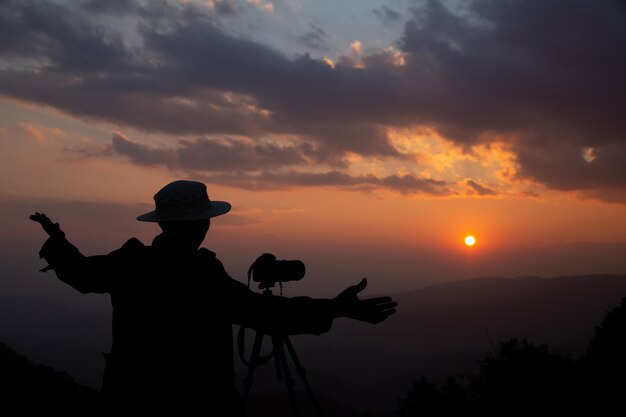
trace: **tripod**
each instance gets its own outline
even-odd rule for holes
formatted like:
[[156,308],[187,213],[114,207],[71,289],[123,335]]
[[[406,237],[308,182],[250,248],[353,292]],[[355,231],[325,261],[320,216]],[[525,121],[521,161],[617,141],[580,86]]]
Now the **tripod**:
[[[276,372],[278,381],[284,381],[288,394],[294,417],[299,416],[299,411],[294,392],[295,380],[291,375],[287,361],[286,351],[288,352],[294,365],[296,374],[301,379],[310,398],[315,412],[318,417],[322,417],[321,410],[306,376],[306,372],[300,361],[290,340],[287,335],[271,335],[272,345],[272,351],[270,356],[261,357],[260,352],[263,341],[265,335],[260,332],[256,332],[250,360],[245,362],[249,372],[244,380],[244,388],[243,401],[247,401],[252,385],[254,374],[257,366],[267,363],[270,359],[274,358]],[[266,288],[263,295],[272,295],[271,289]],[[240,331],[240,341],[243,339],[242,328]]]

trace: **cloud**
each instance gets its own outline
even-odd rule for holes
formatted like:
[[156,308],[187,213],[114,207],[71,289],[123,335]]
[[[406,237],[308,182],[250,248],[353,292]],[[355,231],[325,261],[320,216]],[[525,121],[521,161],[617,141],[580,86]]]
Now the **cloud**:
[[400,13],[384,5],[380,7],[375,9],[372,9],[372,13],[381,20],[384,24],[389,25],[394,25],[399,23],[403,19]]
[[110,0],[106,1],[92,0],[87,0],[83,2],[83,7],[87,10],[98,13],[103,13],[117,15],[124,14],[134,10],[136,10],[136,1],[132,0]]
[[[626,143],[608,143],[590,147],[584,147],[574,143],[564,142],[558,138],[544,138],[538,137],[532,141],[528,140],[519,144],[515,147],[520,168],[517,174],[520,178],[531,179],[546,185],[551,188],[566,191],[587,191],[596,190],[598,195],[604,195],[615,194],[616,188],[625,188],[626,174]],[[593,159],[587,157],[591,148]]]
[[[592,133],[596,140],[609,140],[626,127],[626,122],[618,117],[613,106],[618,103],[614,89],[618,73],[625,69],[626,59],[618,51],[624,49],[626,29],[619,22],[625,11],[617,2],[606,2],[598,6],[582,1],[567,2],[552,0],[540,3],[532,2],[475,1],[471,10],[482,23],[477,24],[454,14],[440,3],[432,1],[424,8],[415,11],[413,18],[407,25],[401,47],[407,54],[410,68],[420,78],[429,77],[435,95],[431,112],[453,139],[461,141],[477,140],[483,131],[552,130],[575,140]],[[573,28],[585,24],[586,31],[578,31]],[[612,67],[607,70],[604,65],[610,62]]]
[[230,16],[235,15],[239,12],[240,8],[238,4],[233,0],[213,0],[209,2],[209,3],[219,15],[224,16]]
[[[232,138],[181,140],[176,147],[155,147],[131,141],[119,132],[114,132],[110,146],[95,152],[102,156],[124,156],[137,165],[152,166],[164,166],[174,171],[193,172],[194,176],[207,181],[254,191],[278,189],[287,189],[295,187],[336,187],[347,190],[366,191],[377,189],[388,189],[404,194],[421,194],[437,196],[449,195],[453,193],[446,182],[409,174],[381,176],[369,175],[354,175],[345,170],[333,170],[322,172],[314,172],[295,170],[296,167],[311,168],[310,159],[317,151],[308,143],[285,145],[279,145],[270,143],[260,144],[248,140]],[[84,150],[77,153],[87,157],[94,157],[94,151]]]
[[34,123],[26,122],[21,122],[17,125],[29,136],[36,140],[35,141],[41,145],[49,145],[51,139],[61,138],[66,136],[64,132],[57,128],[42,126],[38,124]]
[[496,191],[478,182],[471,179],[466,179],[465,182],[471,193],[476,194],[480,196],[490,196],[497,195]]
[[305,33],[305,34],[298,37],[297,40],[299,43],[309,48],[317,50],[328,50],[329,48],[327,41],[328,36],[325,31],[321,28],[315,25],[311,25],[309,32]]
[[48,142],[42,129],[38,126],[36,124],[23,122],[25,123],[20,123],[20,127],[30,136],[35,139],[38,143],[45,146]]
[[[137,54],[121,41],[123,35],[109,27],[96,25],[78,8],[71,9],[55,3],[43,3],[37,8],[20,2],[12,4],[14,12],[0,15],[1,22],[10,34],[3,45],[5,58],[10,58],[7,50],[28,54],[45,63],[34,72],[28,69],[3,71],[0,80],[0,91],[7,95],[52,106],[74,115],[154,131],[181,134],[232,134],[258,136],[268,133],[303,134],[340,153],[346,150],[367,154],[374,152],[394,153],[376,121],[365,124],[354,93],[367,86],[384,90],[387,80],[348,68],[331,68],[323,62],[304,56],[291,60],[275,50],[255,42],[226,35],[216,25],[210,15],[203,15],[201,9],[189,14],[166,3],[158,14],[152,9],[142,11],[142,22],[136,28],[142,41],[143,54]],[[54,26],[30,23],[47,21],[44,16],[52,16],[56,22]],[[376,99],[375,95],[367,94],[367,101]]]
[[[66,5],[62,2],[1,2],[0,8],[0,94],[50,106],[79,117],[177,135],[231,135],[257,141],[269,135],[293,135],[316,146],[321,162],[341,161],[347,153],[390,158],[404,158],[389,142],[385,129],[418,126],[428,127],[463,147],[498,139],[518,155],[519,176],[561,190],[600,191],[606,188],[626,189],[626,177],[616,161],[626,142],[626,120],[623,116],[626,64],[626,8],[621,1],[590,2],[585,0],[510,1],[474,0],[461,12],[434,0],[413,8],[394,51],[359,49],[358,65],[333,58],[334,66],[305,54],[293,58],[259,42],[227,34],[209,9],[174,2],[120,3],[115,12],[126,18],[137,45],[130,45],[128,33],[109,23],[83,3]],[[590,163],[580,158],[581,151],[593,147],[596,159]],[[382,6],[374,14],[394,20],[393,10]],[[574,175],[560,174],[575,169]]]
[[306,162],[306,155],[312,152],[311,146],[307,144],[289,145],[280,145],[269,143],[260,144],[240,139],[228,138],[214,139],[200,138],[196,140],[181,140],[177,147],[165,148],[158,148],[130,141],[122,134],[115,132],[112,138],[111,146],[102,153],[109,155],[114,154],[127,157],[133,162],[140,165],[162,165],[171,169],[203,171],[208,172],[231,171],[255,171],[261,167],[270,168],[298,165]]
[[599,200],[605,202],[621,204],[626,204],[626,189],[619,187],[607,187],[599,189],[585,190],[579,192],[580,197],[587,199],[592,199]]
[[[585,196],[592,190],[626,189],[626,176],[619,160],[623,160],[626,135],[626,119],[618,115],[623,101],[616,92],[626,86],[619,74],[626,71],[626,57],[621,51],[626,50],[626,28],[623,24],[626,10],[620,2],[611,1],[593,5],[583,1],[509,2],[484,0],[473,2],[470,10],[474,19],[462,18],[438,2],[430,1],[425,8],[417,9],[406,27],[401,46],[406,55],[408,70],[414,71],[418,79],[429,78],[432,97],[431,119],[441,133],[458,143],[471,143],[482,140],[492,132],[507,141],[517,158],[520,178],[529,179],[558,190],[585,190]],[[582,153],[591,148],[596,159],[590,162],[581,157]],[[585,26],[584,31],[574,29]]]
[[220,174],[205,176],[206,181],[212,182],[253,191],[280,190],[302,187],[331,187],[354,191],[368,191],[384,189],[395,191],[407,195],[415,195],[446,196],[455,194],[446,182],[410,175],[392,175],[380,177],[373,175],[352,175],[344,171],[308,172],[290,170],[278,172],[263,171],[257,174],[249,173],[243,174]]
[[246,0],[247,2],[248,3],[259,9],[269,13],[274,13],[274,7],[273,3],[261,0]]
[[1,33],[0,52],[5,60],[14,57],[28,58],[42,67],[53,68],[63,68],[72,71],[64,77],[71,77],[86,71],[100,70],[105,71],[124,67],[128,68],[129,58],[124,49],[119,35],[93,23],[92,19],[82,18],[84,14],[67,7],[62,7],[46,2],[34,2],[27,4],[11,0],[0,3],[0,21]]
[[164,149],[154,148],[129,141],[125,136],[118,132],[114,132],[112,138],[112,143],[111,148],[108,148],[103,152],[108,153],[114,153],[126,156],[134,162],[140,165],[169,165],[176,162],[176,152],[169,149]]

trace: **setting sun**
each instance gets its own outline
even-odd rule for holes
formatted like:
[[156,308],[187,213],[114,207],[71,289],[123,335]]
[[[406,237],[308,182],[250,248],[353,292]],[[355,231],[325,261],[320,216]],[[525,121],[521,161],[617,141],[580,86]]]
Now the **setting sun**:
[[464,241],[465,245],[470,246],[474,246],[476,242],[475,236],[469,235],[465,237]]

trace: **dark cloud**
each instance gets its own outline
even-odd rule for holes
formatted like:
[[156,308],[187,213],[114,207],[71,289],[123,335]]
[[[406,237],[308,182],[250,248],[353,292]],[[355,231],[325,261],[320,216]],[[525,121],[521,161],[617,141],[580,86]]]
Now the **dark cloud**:
[[311,25],[310,31],[298,37],[297,40],[299,43],[309,48],[319,50],[325,50],[329,49],[327,42],[327,35],[325,31],[321,28],[315,25]]
[[17,56],[30,59],[44,66],[49,73],[62,72],[64,80],[82,73],[97,71],[105,72],[109,70],[118,71],[129,70],[132,66],[130,57],[126,52],[122,44],[120,35],[108,30],[74,9],[46,2],[33,1],[28,3],[13,1],[6,1],[0,4],[0,52],[3,58]]
[[186,168],[193,169],[215,171],[240,170],[254,170],[263,167],[269,169],[286,165],[294,165],[306,162],[303,156],[305,149],[301,147],[290,146],[282,147],[270,144],[253,144],[232,140],[222,142],[206,139],[200,139],[194,142],[185,141],[178,151],[180,164]]
[[587,147],[582,147],[575,143],[565,143],[557,138],[549,138],[540,137],[521,143],[515,148],[520,166],[519,177],[535,180],[546,185],[551,188],[567,191],[584,190],[588,191],[597,190],[597,196],[615,194],[615,190],[609,193],[609,189],[625,188],[626,174],[626,143],[610,143]]
[[194,141],[184,140],[179,142],[178,147],[166,148],[157,148],[133,142],[118,133],[113,133],[111,146],[103,152],[108,155],[115,154],[127,157],[136,164],[145,165],[162,165],[171,169],[203,171],[207,172],[232,171],[254,171],[263,168],[270,168],[297,165],[306,162],[305,155],[312,152],[310,144],[282,146],[271,144],[260,144],[233,138],[211,139],[201,138]]
[[100,13],[119,14],[123,14],[131,11],[136,10],[136,1],[132,0],[109,0],[105,1],[95,0],[86,0],[83,4],[85,9],[89,11]]
[[626,190],[622,187],[607,187],[599,189],[585,190],[580,192],[580,197],[587,199],[592,199],[599,200],[605,202],[615,203],[620,204],[626,204]]
[[79,157],[108,156],[124,156],[139,165],[161,165],[173,170],[188,172],[207,181],[250,190],[288,189],[294,187],[310,187],[323,186],[362,191],[377,189],[389,189],[405,194],[447,195],[452,193],[446,182],[409,175],[392,175],[384,177],[369,175],[354,176],[345,171],[335,170],[323,172],[307,172],[293,170],[297,166],[307,167],[311,157],[316,157],[317,150],[309,143],[280,146],[273,144],[258,144],[251,141],[230,138],[212,139],[201,138],[194,141],[180,140],[177,147],[159,148],[133,142],[120,133],[114,132],[110,146],[97,151],[85,150],[76,150],[70,151]]
[[496,191],[478,182],[471,179],[469,179],[465,181],[466,184],[472,192],[479,195],[480,196],[490,196],[497,195]]
[[239,5],[233,0],[214,0],[214,7],[217,13],[222,16],[229,16],[234,15],[238,13],[240,9]]
[[153,148],[130,141],[125,137],[118,133],[113,133],[111,148],[108,148],[104,151],[108,154],[113,153],[123,155],[127,157],[134,162],[141,165],[172,165],[177,162],[176,151],[172,149],[165,149]]
[[356,191],[369,191],[379,189],[387,189],[406,194],[418,194],[440,196],[450,195],[454,193],[446,182],[410,175],[393,175],[382,177],[371,175],[354,175],[341,171],[332,171],[317,173],[288,170],[281,172],[263,171],[257,174],[250,173],[224,174],[217,174],[204,177],[205,181],[212,182],[253,191],[258,191],[295,188],[300,187],[330,187]]
[[372,9],[372,13],[380,19],[384,24],[391,25],[398,24],[402,19],[401,14],[394,10],[384,5],[376,9]]
[[[270,133],[299,135],[314,144],[327,161],[340,161],[347,151],[371,156],[402,157],[389,143],[384,128],[427,125],[459,144],[466,145],[495,138],[507,141],[519,155],[520,175],[559,189],[600,190],[606,187],[626,188],[626,177],[610,156],[602,157],[604,150],[619,156],[626,138],[625,98],[626,80],[626,8],[623,1],[551,0],[475,0],[461,16],[437,1],[432,0],[412,10],[398,45],[405,65],[398,65],[389,53],[376,52],[362,57],[364,68],[338,63],[334,68],[307,55],[291,58],[258,42],[225,34],[213,12],[188,4],[152,1],[127,12],[137,20],[141,48],[128,46],[125,34],[92,17],[84,2],[65,7],[62,3],[6,1],[0,4],[0,58],[7,69],[0,71],[0,94],[52,106],[77,116],[181,135],[238,135],[261,138]],[[594,147],[599,157],[591,164],[575,156],[584,147]],[[393,9],[378,7],[377,15],[394,19]],[[550,144],[535,141],[538,137],[550,137]],[[576,168],[573,177],[560,174]],[[117,3],[122,11],[127,3]]]
[[[91,120],[111,121],[124,126],[130,126],[143,130],[164,132],[177,135],[211,133],[254,135],[268,131],[269,118],[254,109],[254,100],[248,97],[233,95],[225,95],[220,92],[199,88],[186,96],[170,95],[158,89],[166,87],[157,85],[155,79],[148,79],[143,75],[139,75],[134,80],[132,75],[125,79],[69,79],[65,76],[53,73],[45,73],[32,76],[22,73],[6,71],[0,79],[0,87],[5,93],[36,102],[42,102]],[[141,86],[155,83],[155,91],[142,90]]]
[[[626,91],[626,80],[620,75],[626,71],[626,9],[623,2],[611,1],[596,3],[581,1],[500,1],[484,0],[472,3],[473,21],[456,16],[438,2],[430,1],[425,8],[415,10],[413,18],[407,25],[402,44],[409,67],[420,77],[428,75],[435,93],[430,112],[441,133],[460,143],[477,141],[487,132],[497,132],[512,136],[512,150],[518,155],[519,177],[532,179],[549,187],[564,190],[585,190],[586,195],[616,195],[616,189],[626,189],[626,177],[623,166],[626,137],[626,119],[620,115],[626,105],[620,91]],[[583,157],[584,149],[594,148],[595,160],[588,162]]]
[[[37,71],[3,71],[0,81],[0,91],[8,95],[53,106],[72,114],[92,119],[112,121],[123,125],[180,134],[220,133],[258,136],[266,132],[304,134],[339,152],[347,150],[367,154],[397,154],[387,141],[376,121],[364,125],[361,112],[355,105],[354,99],[369,101],[375,99],[363,87],[385,90],[386,79],[352,68],[331,69],[328,65],[304,55],[292,61],[270,48],[252,41],[232,37],[221,31],[212,17],[197,10],[189,14],[177,7],[162,5],[169,10],[151,8],[140,13],[144,22],[139,27],[144,49],[141,53],[128,49],[120,40],[121,35],[93,28],[78,10],[70,10],[54,3],[42,3],[37,10],[28,3],[14,3],[15,14],[19,17],[9,32],[15,33],[4,44],[16,51],[32,51],[28,44],[39,45],[41,58],[48,63]],[[30,23],[32,14],[39,16],[55,16],[55,30]],[[81,30],[88,35],[79,42]],[[74,25],[74,21],[86,23]]]
[[416,11],[413,19],[407,25],[402,44],[412,68],[431,75],[431,88],[436,89],[436,100],[432,105],[433,116],[458,140],[471,140],[484,131],[554,130],[574,141],[592,133],[597,141],[614,140],[624,132],[626,124],[614,107],[622,102],[614,89],[625,84],[617,75],[626,69],[626,58],[623,53],[626,47],[625,9],[617,2],[590,3],[583,1],[506,1],[483,0],[473,3],[473,11],[482,23],[472,23],[453,14],[438,2],[430,1],[427,7]]

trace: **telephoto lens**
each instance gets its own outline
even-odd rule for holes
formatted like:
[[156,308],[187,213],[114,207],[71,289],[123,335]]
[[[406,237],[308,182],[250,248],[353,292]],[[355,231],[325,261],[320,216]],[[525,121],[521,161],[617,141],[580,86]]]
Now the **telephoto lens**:
[[277,277],[275,280],[280,282],[295,281],[302,279],[304,276],[306,271],[305,266],[303,262],[299,260],[275,260],[271,267],[271,272]]
[[273,286],[278,282],[284,282],[301,280],[307,271],[303,262],[299,260],[277,260],[273,254],[265,253],[254,262],[250,268],[253,280],[260,283],[261,288],[267,288]]

